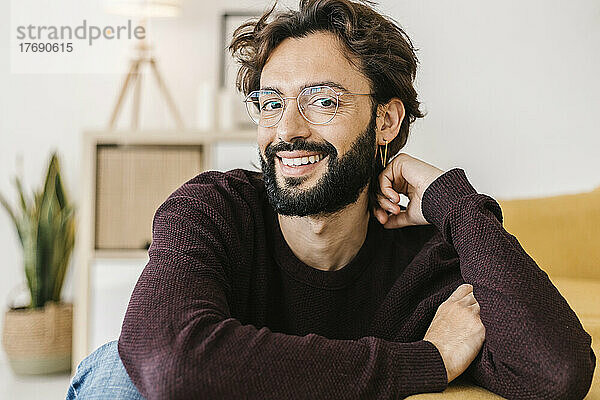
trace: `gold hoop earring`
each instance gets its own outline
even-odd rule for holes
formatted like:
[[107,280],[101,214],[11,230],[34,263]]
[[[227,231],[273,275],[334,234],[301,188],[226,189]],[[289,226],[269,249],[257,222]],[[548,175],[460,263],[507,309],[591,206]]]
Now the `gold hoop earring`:
[[[387,163],[387,147],[388,143],[387,140],[384,139],[385,145],[385,154],[379,149],[379,145],[378,144],[378,148],[382,164],[382,167],[385,168]],[[382,144],[381,146],[383,146]]]

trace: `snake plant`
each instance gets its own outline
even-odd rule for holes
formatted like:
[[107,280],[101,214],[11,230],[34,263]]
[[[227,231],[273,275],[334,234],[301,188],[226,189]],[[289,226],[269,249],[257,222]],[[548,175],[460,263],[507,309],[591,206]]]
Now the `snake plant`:
[[23,250],[23,259],[26,277],[31,297],[29,308],[43,307],[47,301],[59,302],[65,276],[74,244],[75,230],[74,206],[69,203],[62,183],[57,155],[53,152],[48,168],[44,185],[40,190],[34,191],[31,199],[26,198],[20,178],[15,177],[14,181],[19,197],[18,201],[19,205],[14,211],[5,198],[0,194],[0,202],[7,211],[15,225]]

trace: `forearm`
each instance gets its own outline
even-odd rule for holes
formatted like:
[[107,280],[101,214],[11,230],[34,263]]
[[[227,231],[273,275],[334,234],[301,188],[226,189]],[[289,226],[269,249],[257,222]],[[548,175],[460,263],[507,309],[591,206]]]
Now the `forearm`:
[[[446,387],[446,372],[439,351],[430,342],[399,343],[368,336],[358,340],[333,340],[314,334],[299,336],[273,332],[266,327],[258,328],[252,325],[244,325],[230,315],[220,285],[212,278],[188,274],[183,270],[173,271],[173,276],[168,276],[170,268],[153,268],[151,264],[145,271],[132,296],[119,341],[119,351],[124,364],[132,380],[146,398],[217,398],[280,399],[284,398],[337,399],[395,399],[422,392],[441,391]],[[163,299],[171,296],[177,294],[177,307],[169,310]],[[173,263],[184,265],[193,261],[181,255]],[[141,322],[135,315],[148,315]],[[169,281],[169,288],[163,283]]]
[[[160,361],[160,365],[169,366],[157,374],[146,374],[144,363],[127,359],[127,338],[122,336],[121,349],[122,357],[129,370],[139,371],[134,380],[140,391],[147,399],[220,398],[275,399],[289,398],[301,393],[300,398],[321,399],[392,399],[403,398],[411,394],[443,390],[446,385],[440,372],[437,350],[433,349],[430,343],[424,341],[405,344],[388,342],[372,337],[351,341],[330,340],[313,334],[301,337],[270,332],[268,328],[256,329],[250,325],[242,326],[234,319],[206,328],[211,333],[204,340],[181,347],[172,347],[152,350],[152,362]],[[209,337],[218,338],[219,345],[207,343]]]
[[480,317],[486,329],[486,339],[480,356],[470,370],[473,376],[486,386],[509,398],[582,398],[588,387],[596,360],[590,348],[591,338],[583,329],[576,315],[548,278],[521,246],[518,241],[503,228],[501,208],[491,197],[476,192],[468,182],[462,170],[454,170],[445,174],[433,183],[424,195],[423,211],[426,218],[440,229],[446,241],[453,246],[459,257],[461,273],[465,282],[472,284],[475,297],[481,306]]

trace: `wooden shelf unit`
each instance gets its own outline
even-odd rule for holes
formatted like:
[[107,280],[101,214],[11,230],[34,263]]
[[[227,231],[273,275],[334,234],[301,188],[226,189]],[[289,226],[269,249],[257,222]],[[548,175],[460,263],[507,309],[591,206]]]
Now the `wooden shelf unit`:
[[[201,149],[201,161],[196,174],[214,168],[213,157],[214,146],[221,143],[234,142],[256,143],[256,130],[249,128],[235,131],[224,132],[220,131],[208,132],[193,130],[179,131],[175,130],[163,131],[158,130],[144,131],[83,131],[82,142],[80,186],[82,191],[78,210],[76,239],[74,255],[75,281],[72,370],[74,374],[78,363],[94,349],[89,349],[90,289],[90,267],[95,259],[147,259],[147,250],[143,248],[97,248],[96,244],[98,185],[98,149],[110,147],[128,149],[148,146],[154,149],[171,149],[184,146]],[[179,187],[184,181],[174,183]]]

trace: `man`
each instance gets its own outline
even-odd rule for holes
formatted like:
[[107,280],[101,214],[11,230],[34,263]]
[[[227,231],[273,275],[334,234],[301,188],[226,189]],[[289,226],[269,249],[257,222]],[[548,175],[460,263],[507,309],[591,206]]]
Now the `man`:
[[[237,29],[231,48],[242,64],[237,85],[245,93],[248,112],[258,126],[258,147],[263,174],[238,169],[224,173],[211,171],[200,174],[171,194],[155,213],[149,261],[134,289],[118,344],[110,342],[83,362],[70,390],[71,395],[102,389],[113,395],[152,399],[278,399],[295,398],[318,399],[395,399],[422,392],[441,391],[460,374],[509,399],[581,399],[588,392],[595,363],[590,338],[562,296],[513,236],[503,229],[501,208],[491,197],[476,192],[460,168],[446,172],[402,152],[389,161],[406,143],[409,124],[422,115],[412,85],[417,65],[412,46],[402,30],[367,5],[346,0],[310,0],[300,2],[300,10],[260,18]],[[400,193],[409,197],[408,207],[399,207]],[[113,360],[115,369],[100,366]]]

